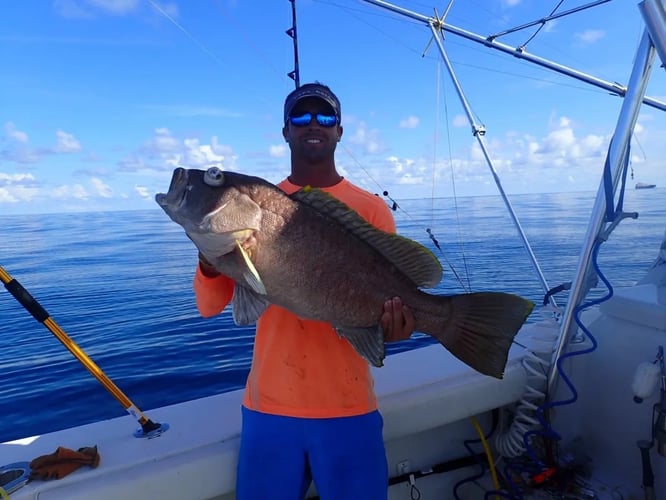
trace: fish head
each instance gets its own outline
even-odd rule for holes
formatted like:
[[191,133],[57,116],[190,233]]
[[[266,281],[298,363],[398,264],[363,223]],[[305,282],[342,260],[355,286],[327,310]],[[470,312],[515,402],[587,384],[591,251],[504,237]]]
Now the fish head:
[[169,188],[167,193],[157,193],[155,200],[174,222],[183,227],[188,236],[205,256],[210,259],[226,254],[234,250],[238,244],[242,245],[252,238],[255,232],[260,230],[262,212],[261,207],[252,199],[251,177],[224,171],[216,167],[212,167],[207,170],[176,168],[173,173]]

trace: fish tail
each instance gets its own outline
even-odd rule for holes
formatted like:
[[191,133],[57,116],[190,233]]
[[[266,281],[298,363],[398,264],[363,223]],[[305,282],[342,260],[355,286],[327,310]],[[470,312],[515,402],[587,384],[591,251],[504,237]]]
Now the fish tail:
[[429,332],[456,357],[481,373],[501,379],[507,362],[509,349],[515,336],[534,308],[534,303],[516,295],[499,292],[480,292],[445,297],[449,300],[449,312],[442,328],[438,328],[436,333]]

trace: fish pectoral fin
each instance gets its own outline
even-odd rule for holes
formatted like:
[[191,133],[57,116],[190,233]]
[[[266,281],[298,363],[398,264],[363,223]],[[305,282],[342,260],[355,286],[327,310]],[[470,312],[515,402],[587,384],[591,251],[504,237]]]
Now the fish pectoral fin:
[[348,340],[358,353],[360,355],[375,367],[379,367],[383,366],[383,360],[385,357],[384,332],[380,325],[377,326],[356,328],[352,327],[336,327],[337,333],[342,337]]
[[232,301],[232,310],[234,321],[237,325],[246,325],[255,323],[268,306],[269,303],[265,296],[261,295],[250,289],[237,283],[235,286]]
[[247,252],[237,240],[236,245],[238,250],[247,268],[243,273],[244,280],[249,287],[257,293],[265,296],[267,292],[259,274],[251,260]]

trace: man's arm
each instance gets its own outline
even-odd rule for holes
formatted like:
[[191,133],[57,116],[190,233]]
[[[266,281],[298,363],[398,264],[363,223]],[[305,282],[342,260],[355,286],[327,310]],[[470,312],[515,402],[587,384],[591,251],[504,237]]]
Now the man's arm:
[[233,296],[234,285],[234,281],[230,278],[220,273],[199,253],[199,262],[196,269],[193,284],[197,308],[200,314],[204,317],[210,317],[221,313],[231,300]]

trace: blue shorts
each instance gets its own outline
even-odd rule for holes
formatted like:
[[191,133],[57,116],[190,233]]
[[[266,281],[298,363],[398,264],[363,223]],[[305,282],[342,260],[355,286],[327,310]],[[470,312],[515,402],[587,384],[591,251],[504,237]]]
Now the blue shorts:
[[334,418],[298,418],[260,413],[243,407],[241,441],[237,475],[237,500],[302,500],[313,479],[319,496],[323,500],[357,499],[370,500],[386,500],[388,492],[388,469],[382,433],[383,421],[378,411],[358,416]]

